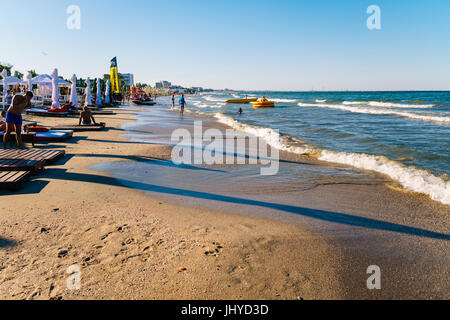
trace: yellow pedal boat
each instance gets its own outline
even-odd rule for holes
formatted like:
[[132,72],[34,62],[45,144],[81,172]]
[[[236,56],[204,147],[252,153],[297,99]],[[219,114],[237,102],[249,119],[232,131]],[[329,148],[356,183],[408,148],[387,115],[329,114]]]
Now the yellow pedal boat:
[[274,108],[275,106],[275,102],[271,101],[266,100],[268,99],[263,98],[258,101],[254,102],[252,102],[253,106],[253,108]]
[[246,99],[236,99],[226,100],[226,103],[231,104],[247,104],[253,102],[255,102],[259,99],[257,98],[250,98]]

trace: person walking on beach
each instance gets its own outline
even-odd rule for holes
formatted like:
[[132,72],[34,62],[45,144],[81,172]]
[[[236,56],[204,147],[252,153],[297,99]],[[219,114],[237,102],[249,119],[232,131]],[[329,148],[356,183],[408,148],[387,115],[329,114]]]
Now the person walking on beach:
[[175,107],[175,95],[176,94],[172,93],[172,109],[171,107],[172,111]]
[[7,110],[5,119],[6,125],[5,133],[3,137],[3,149],[6,149],[6,143],[9,139],[10,133],[14,130],[16,134],[16,138],[17,144],[19,149],[24,149],[21,136],[23,119],[22,121],[22,113],[24,109],[31,106],[31,100],[33,97],[33,93],[28,91],[25,96],[23,95],[16,95],[12,98],[12,102],[8,110]]
[[180,103],[180,113],[183,114],[184,114],[185,102],[186,104],[185,98],[183,93],[180,98],[179,105]]

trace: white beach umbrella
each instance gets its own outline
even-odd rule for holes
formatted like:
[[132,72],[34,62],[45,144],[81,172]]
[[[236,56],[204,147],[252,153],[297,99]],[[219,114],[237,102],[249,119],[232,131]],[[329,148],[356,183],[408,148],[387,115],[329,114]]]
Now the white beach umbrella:
[[100,78],[97,78],[97,84],[96,101],[96,105],[102,105],[102,101],[101,86],[101,82]]
[[107,80],[106,84],[105,97],[105,102],[106,104],[110,104],[111,100],[110,102],[110,80]]
[[4,110],[6,108],[6,104],[7,88],[7,72],[4,68],[1,74],[3,79],[2,81],[3,89],[3,99],[2,104],[3,102],[3,106]]
[[91,105],[92,98],[91,95],[90,78],[87,78],[86,82],[85,97],[85,102],[84,106],[88,106]]
[[31,72],[28,72],[27,79],[27,81],[28,91],[32,92],[33,91],[32,88],[32,76]]
[[59,85],[58,70],[55,68],[52,74],[52,108],[60,108],[61,106],[59,100]]
[[78,106],[78,102],[77,85],[77,78],[75,74],[74,74],[71,79],[72,85],[71,84],[70,102],[74,107],[76,107]]

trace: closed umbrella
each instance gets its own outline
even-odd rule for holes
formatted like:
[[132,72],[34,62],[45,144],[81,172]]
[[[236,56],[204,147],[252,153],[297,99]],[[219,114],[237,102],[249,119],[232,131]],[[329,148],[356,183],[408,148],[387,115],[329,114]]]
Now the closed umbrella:
[[88,77],[86,81],[85,98],[85,106],[90,106],[91,104],[92,99],[91,94],[90,80]]
[[71,87],[70,102],[74,107],[76,107],[78,106],[78,102],[77,85],[77,78],[75,74],[74,74],[71,79],[72,83]]
[[51,76],[52,76],[52,108],[60,108],[61,106],[59,100],[59,85],[58,70],[55,68]]
[[105,97],[105,102],[106,104],[110,104],[111,100],[110,102],[110,80],[107,80],[106,84]]
[[32,92],[33,91],[32,88],[32,76],[31,72],[28,72],[27,79],[28,91]]
[[3,109],[5,109],[7,104],[6,102],[7,94],[7,72],[4,68],[1,74],[3,78],[2,82],[3,86]]
[[100,78],[97,78],[97,84],[96,101],[96,105],[100,106],[101,104],[102,106],[102,101],[101,86],[101,82]]

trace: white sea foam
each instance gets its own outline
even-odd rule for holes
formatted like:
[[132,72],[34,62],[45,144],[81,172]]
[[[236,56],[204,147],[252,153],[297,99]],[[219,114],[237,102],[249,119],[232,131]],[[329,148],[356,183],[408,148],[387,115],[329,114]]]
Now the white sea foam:
[[[271,146],[280,150],[285,151],[291,152],[299,154],[313,154],[316,152],[315,148],[297,139],[294,139],[290,137],[281,135],[276,131],[270,128],[266,128],[254,126],[239,122],[231,117],[224,115],[220,113],[216,113],[215,117],[219,122],[227,125],[236,130],[250,134],[254,136],[262,138]],[[289,139],[294,140],[296,145],[294,146],[286,142]]]
[[330,162],[349,165],[360,169],[374,171],[388,176],[392,179],[397,181],[407,190],[429,195],[431,199],[450,205],[450,181],[446,181],[442,178],[435,176],[427,171],[413,167],[408,167],[398,162],[385,158],[387,157],[364,154],[339,152],[319,149],[294,138],[287,136],[283,136],[273,129],[254,126],[242,123],[228,116],[218,113],[214,115],[218,121],[231,127],[236,130],[248,133],[258,137],[264,138],[268,144],[280,150],[291,152],[298,154],[315,156],[320,160]]
[[300,103],[297,105],[304,107],[320,107],[336,109],[350,112],[354,113],[375,114],[395,115],[401,117],[419,120],[426,121],[430,121],[442,124],[443,123],[450,123],[450,116],[437,116],[422,114],[415,113],[406,111],[400,111],[388,109],[378,109],[363,107],[351,107],[342,105],[326,104],[316,104]]
[[341,104],[346,105],[361,105],[368,104],[368,102],[358,101],[345,101]]
[[203,98],[206,100],[213,102],[224,102],[227,100],[225,99],[209,96],[204,96]]
[[371,101],[367,103],[369,104],[368,105],[376,107],[395,108],[421,108],[423,109],[432,108],[435,106],[431,104],[426,105],[410,104],[401,104],[397,103],[383,102]]
[[292,99],[284,99],[272,98],[274,99],[270,99],[268,100],[276,102],[279,103],[293,103],[298,102],[298,100]]
[[317,103],[324,103],[328,101],[325,99],[318,99],[314,101]]
[[386,157],[363,154],[349,153],[329,151],[324,150],[319,157],[320,160],[337,163],[350,165],[361,169],[375,171],[384,174],[397,181],[406,189],[412,191],[429,195],[433,200],[450,205],[450,181],[445,181],[441,178],[433,175],[425,170],[405,166],[400,163],[390,160]]

